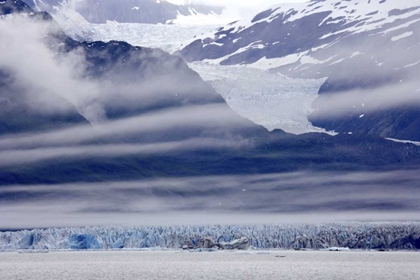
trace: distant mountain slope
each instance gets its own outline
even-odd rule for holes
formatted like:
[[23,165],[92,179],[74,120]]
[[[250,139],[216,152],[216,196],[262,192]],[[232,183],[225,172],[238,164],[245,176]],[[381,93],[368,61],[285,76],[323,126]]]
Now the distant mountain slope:
[[[384,1],[378,0],[362,1],[313,0],[307,3],[293,4],[284,4],[261,13],[249,20],[239,21],[221,28],[210,37],[204,35],[182,50],[181,54],[189,61],[205,60],[214,60],[222,65],[243,64],[268,69],[275,69],[292,76],[307,77],[322,77],[326,74],[331,74],[343,62],[357,64],[361,57],[369,57],[371,66],[390,66],[382,68],[389,68],[408,65],[417,59],[419,55],[416,51],[418,39],[416,31],[420,17],[420,3],[414,0],[397,1],[393,0]],[[403,61],[400,60],[401,56],[389,56],[396,50],[406,45],[413,47]]]
[[93,0],[78,1],[64,0],[65,1],[57,0],[25,0],[28,4],[37,9],[49,12],[54,14],[64,8],[73,12],[74,17],[77,12],[89,22],[94,23],[105,23],[108,21],[114,21],[122,23],[142,23],[155,24],[160,23],[164,24],[176,21],[178,17],[188,17],[212,15],[220,15],[224,8],[209,6],[202,4],[175,4],[170,1],[160,0],[162,1],[150,0],[127,0],[123,1],[115,0],[103,0],[99,1]]
[[[420,2],[413,0],[369,0],[363,1],[313,0],[307,3],[281,5],[256,15],[253,19],[236,22],[218,30],[213,34],[203,36],[181,50],[179,54],[188,61],[204,61],[225,65],[234,65],[241,64],[282,73],[289,76],[304,78],[325,77],[329,78],[320,90],[321,97],[314,105],[316,110],[310,118],[314,125],[339,132],[366,133],[402,139],[420,140],[420,135],[417,128],[420,124],[417,91],[420,87],[417,78],[420,68]],[[332,93],[346,94],[346,98],[330,98]],[[371,92],[374,88],[378,89],[370,95],[359,91]],[[397,98],[395,92],[403,92]],[[351,94],[355,90],[360,93]]]

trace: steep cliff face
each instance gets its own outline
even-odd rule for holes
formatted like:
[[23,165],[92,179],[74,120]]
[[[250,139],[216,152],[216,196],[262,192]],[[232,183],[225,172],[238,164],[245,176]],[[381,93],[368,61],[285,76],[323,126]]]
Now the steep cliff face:
[[295,78],[329,78],[319,92],[322,96],[314,104],[315,111],[309,118],[315,126],[319,126],[342,133],[367,133],[386,137],[419,140],[419,134],[413,129],[419,122],[418,110],[419,106],[418,90],[420,86],[416,78],[420,70],[419,33],[420,6],[417,1],[410,0],[398,1],[338,1],[332,0],[322,1],[314,0],[306,3],[296,4],[283,4],[261,13],[249,20],[239,21],[221,28],[214,33],[201,36],[178,53],[188,61],[203,61],[224,65],[246,65],[276,72]]

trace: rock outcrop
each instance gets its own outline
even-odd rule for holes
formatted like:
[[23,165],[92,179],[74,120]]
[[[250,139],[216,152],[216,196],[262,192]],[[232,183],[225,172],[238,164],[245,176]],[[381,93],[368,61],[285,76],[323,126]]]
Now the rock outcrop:
[[243,238],[232,240],[234,241],[228,242],[224,242],[220,243],[221,248],[228,250],[236,250],[234,249],[242,250],[246,250],[250,247],[248,238],[244,237],[241,237]]
[[205,237],[201,239],[200,240],[197,246],[199,248],[203,248],[208,249],[218,247],[216,243],[215,242],[212,237]]

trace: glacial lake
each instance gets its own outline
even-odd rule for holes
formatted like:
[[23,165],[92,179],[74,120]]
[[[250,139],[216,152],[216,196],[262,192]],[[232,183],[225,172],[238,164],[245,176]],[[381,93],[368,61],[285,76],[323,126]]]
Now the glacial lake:
[[312,251],[279,251],[261,252],[257,251],[213,252],[174,252],[98,251],[90,252],[60,252],[38,253],[0,253],[0,279],[23,279],[44,280],[73,279],[77,280],[88,279],[110,279],[117,280],[146,279],[150,280],[165,279],[208,279],[212,280],[239,279],[299,279],[303,280],[324,279],[364,279],[369,280],[376,279],[409,280],[420,279],[420,252],[378,252],[360,251],[340,252]]

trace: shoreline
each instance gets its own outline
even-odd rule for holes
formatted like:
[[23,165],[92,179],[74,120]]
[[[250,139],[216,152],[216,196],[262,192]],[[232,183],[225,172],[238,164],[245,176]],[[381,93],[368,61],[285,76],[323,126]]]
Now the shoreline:
[[249,254],[256,255],[283,253],[312,253],[316,252],[335,253],[396,253],[400,252],[413,253],[420,253],[420,250],[387,250],[373,249],[369,250],[344,248],[341,250],[331,250],[330,248],[324,249],[306,249],[302,250],[280,249],[259,249],[237,250],[214,250],[204,249],[184,250],[180,249],[150,248],[145,248],[143,249],[116,249],[84,250],[55,249],[49,250],[0,250],[0,254],[16,253],[21,254],[33,254],[56,253],[127,253],[210,253],[214,254],[221,253],[235,253],[241,255],[245,255]]

